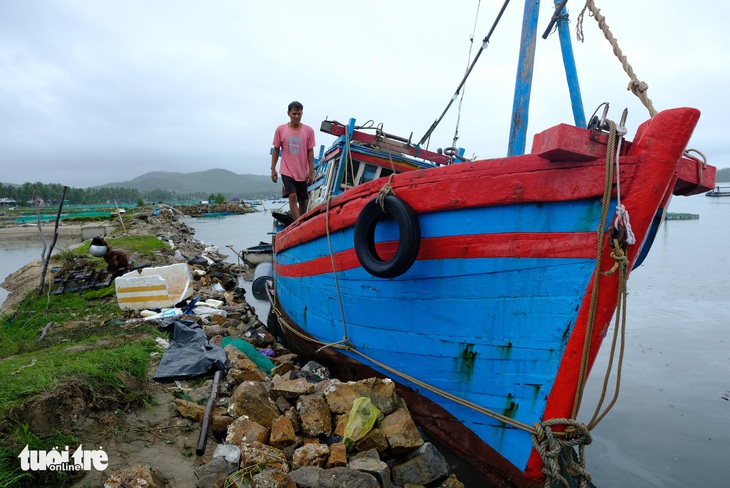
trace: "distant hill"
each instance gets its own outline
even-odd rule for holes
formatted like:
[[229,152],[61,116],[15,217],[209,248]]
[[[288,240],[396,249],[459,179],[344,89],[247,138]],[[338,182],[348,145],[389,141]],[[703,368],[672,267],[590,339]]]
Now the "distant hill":
[[723,169],[718,169],[717,172],[716,177],[716,181],[719,183],[726,183],[730,182],[730,168],[725,168]]
[[191,173],[159,172],[150,172],[127,181],[108,183],[95,188],[106,188],[110,187],[135,189],[141,192],[149,192],[157,189],[183,194],[194,194],[207,195],[220,193],[226,197],[236,196],[258,198],[273,196],[278,196],[280,185],[272,182],[269,176],[244,174],[238,174],[222,169],[213,169],[204,171]]

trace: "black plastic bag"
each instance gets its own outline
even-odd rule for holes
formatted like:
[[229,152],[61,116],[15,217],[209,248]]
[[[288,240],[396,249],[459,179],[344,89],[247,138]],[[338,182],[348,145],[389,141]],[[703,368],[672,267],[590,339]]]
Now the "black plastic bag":
[[161,329],[172,329],[173,338],[171,344],[164,352],[160,363],[153,377],[156,382],[169,382],[182,379],[187,379],[207,374],[216,370],[220,370],[225,374],[227,355],[221,347],[210,343],[202,329],[198,324],[189,320],[169,319],[162,322]]

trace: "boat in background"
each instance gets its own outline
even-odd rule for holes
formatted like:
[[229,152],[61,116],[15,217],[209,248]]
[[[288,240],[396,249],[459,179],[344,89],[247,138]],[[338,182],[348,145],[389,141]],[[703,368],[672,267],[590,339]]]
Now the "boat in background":
[[730,197],[730,185],[720,186],[722,185],[717,185],[716,187],[709,191],[705,193],[705,196],[712,197]]
[[272,263],[272,244],[262,241],[260,241],[258,245],[252,246],[245,249],[241,252],[241,257],[245,264],[254,268],[259,264],[266,262]]
[[[692,107],[659,111],[638,126],[634,140],[626,141],[625,112],[617,123],[608,117],[608,109],[585,124],[561,124],[535,134],[529,154],[518,148],[525,121],[523,93],[528,79],[518,76],[509,157],[484,160],[468,160],[463,149],[451,147],[435,152],[374,126],[325,120],[320,129],[338,138],[318,161],[310,189],[310,210],[294,222],[280,224],[274,243],[272,311],[278,316],[278,331],[294,350],[329,367],[340,378],[390,377],[415,420],[427,434],[457,452],[496,486],[549,486],[586,480],[582,447],[590,443],[590,432],[611,405],[586,422],[577,419],[585,382],[613,317],[625,318],[626,280],[648,253],[673,195],[697,195],[714,187],[715,168],[685,151],[701,113]],[[530,71],[534,54],[526,44],[520,73]],[[530,39],[538,15],[526,14],[524,39]]]

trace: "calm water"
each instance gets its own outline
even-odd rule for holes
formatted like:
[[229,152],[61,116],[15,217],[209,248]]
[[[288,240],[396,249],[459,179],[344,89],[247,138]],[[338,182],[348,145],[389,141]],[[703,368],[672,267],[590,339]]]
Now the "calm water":
[[[651,253],[642,266],[633,272],[629,285],[627,335],[620,395],[616,406],[593,431],[594,442],[587,447],[588,467],[598,488],[619,487],[730,487],[730,402],[719,396],[730,388],[730,198],[695,197],[675,197],[669,211],[700,214],[700,220],[668,221],[659,232]],[[219,246],[231,262],[236,262],[236,255],[225,246],[232,245],[237,251],[271,238],[272,218],[269,212],[261,212],[218,219],[184,219],[195,231],[196,238],[206,244]],[[599,396],[610,344],[608,337],[594,367],[579,420],[589,420]],[[0,279],[40,254],[40,248],[19,248],[0,248]],[[261,320],[266,321],[268,303],[255,300],[249,290],[247,301],[254,306]],[[468,487],[481,485],[459,474]]]

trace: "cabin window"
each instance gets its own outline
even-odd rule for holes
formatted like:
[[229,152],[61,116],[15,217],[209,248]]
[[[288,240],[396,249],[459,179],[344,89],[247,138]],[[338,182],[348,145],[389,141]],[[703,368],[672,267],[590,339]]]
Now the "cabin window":
[[379,177],[379,173],[380,167],[372,164],[365,164],[363,170],[362,176],[360,180],[360,184],[367,182],[375,180]]

